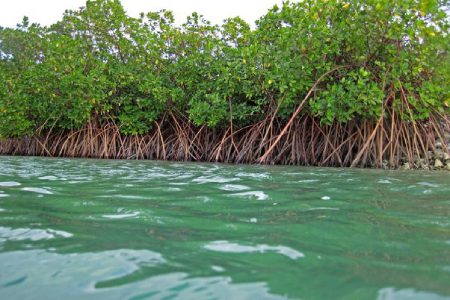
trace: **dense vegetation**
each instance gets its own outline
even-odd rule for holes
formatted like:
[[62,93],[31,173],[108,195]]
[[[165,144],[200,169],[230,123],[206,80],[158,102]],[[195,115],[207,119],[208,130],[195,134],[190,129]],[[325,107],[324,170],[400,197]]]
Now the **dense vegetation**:
[[[90,0],[78,11],[66,11],[61,21],[49,27],[32,24],[25,18],[17,28],[0,28],[0,137],[8,138],[37,136],[50,132],[74,134],[89,127],[115,127],[122,138],[142,137],[157,130],[161,142],[165,127],[171,126],[176,134],[189,140],[188,145],[207,133],[220,135],[218,147],[210,149],[223,151],[227,143],[233,161],[266,161],[271,156],[275,148],[279,154],[287,152],[280,143],[290,140],[294,148],[295,132],[304,127],[317,129],[309,137],[311,144],[317,134],[321,136],[317,145],[322,156],[316,162],[323,162],[327,156],[332,164],[348,165],[364,156],[364,164],[380,164],[384,157],[394,166],[400,161],[393,156],[407,155],[410,159],[427,153],[434,145],[435,138],[443,134],[442,127],[448,126],[450,69],[449,58],[449,18],[446,12],[448,1],[390,0],[332,0],[326,1],[310,0],[297,3],[286,2],[280,7],[274,7],[258,21],[254,30],[240,18],[226,19],[222,25],[213,25],[195,12],[179,27],[170,11],[143,13],[137,18],[128,16],[118,0]],[[305,157],[319,153],[304,151],[293,162],[316,163]],[[184,159],[207,158],[200,148],[194,156],[191,149]],[[256,132],[249,148],[235,139],[250,140],[251,131]],[[237,159],[242,151],[254,152],[251,157]],[[380,139],[379,151],[373,150],[375,139]],[[216,153],[215,160],[227,160],[223,154]],[[307,143],[307,136],[303,132],[301,144]],[[395,145],[393,139],[404,139]]]

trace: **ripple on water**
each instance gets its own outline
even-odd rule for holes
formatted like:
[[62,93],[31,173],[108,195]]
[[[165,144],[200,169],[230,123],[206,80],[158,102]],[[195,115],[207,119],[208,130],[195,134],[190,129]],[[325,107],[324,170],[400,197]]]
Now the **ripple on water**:
[[389,184],[393,183],[389,180],[385,179],[381,179],[377,181],[378,183],[383,184]]
[[[45,293],[56,299],[66,299],[70,290],[69,298],[82,299],[86,298],[101,299],[147,299],[151,298],[166,299],[286,299],[286,297],[272,294],[266,282],[235,282],[228,276],[207,276],[195,277],[189,274],[175,271],[148,275],[148,270],[139,271],[144,267],[153,267],[167,263],[162,255],[148,250],[120,250],[86,253],[62,254],[40,250],[20,251],[14,251],[0,254],[0,262],[5,268],[0,279],[0,285],[17,280],[17,272],[15,268],[18,264],[25,271],[26,279],[19,284],[13,286],[7,291],[18,299],[29,298],[30,292],[50,281],[52,285],[44,285]],[[224,268],[212,265],[211,269],[217,272],[223,272]]]
[[262,191],[248,191],[250,192],[246,192],[231,194],[234,196],[242,197],[250,199],[255,199],[261,201],[268,200],[269,198],[269,196],[265,193]]
[[[143,266],[149,267],[164,263],[166,262],[162,255],[156,252],[145,250],[138,250],[121,249],[99,252],[77,253],[61,254],[43,250],[13,251],[4,253],[0,253],[0,262],[5,268],[0,279],[0,285],[17,278],[17,271],[14,267],[20,265],[20,270],[24,270],[27,280],[17,287],[14,292],[18,299],[27,298],[25,290],[32,287],[41,286],[45,280],[50,280],[53,284],[47,287],[47,293],[50,292],[55,299],[63,299],[67,294],[67,290],[73,292],[77,293],[77,298],[86,298],[86,292],[92,292],[102,290],[96,286],[100,284],[132,274],[138,270]],[[75,280],[74,279],[74,274],[84,274]],[[115,299],[123,298],[123,294],[122,296],[109,297]]]
[[195,198],[198,199],[202,200],[203,203],[207,203],[212,201],[212,199],[210,197],[206,196],[199,196]]
[[114,214],[106,214],[102,215],[102,217],[110,219],[121,219],[137,217],[140,213],[141,212],[128,212],[130,213]]
[[428,182],[418,182],[417,184],[422,186],[435,188],[439,187],[439,185],[430,183]]
[[183,174],[179,175],[174,178],[176,180],[183,180],[191,178],[195,175],[193,174],[187,173],[189,174]]
[[303,180],[299,180],[298,183],[313,183],[318,182],[321,180],[315,179],[305,179]]
[[258,179],[269,179],[271,177],[269,173],[255,173],[242,172],[238,173],[234,176],[241,177],[248,177]]
[[[107,195],[95,196],[95,198],[109,198],[107,199],[114,198],[122,199],[135,200],[144,200],[148,199],[148,198],[144,196],[134,195],[112,194],[114,195]],[[108,190],[104,192],[113,193],[117,190]]]
[[55,176],[50,175],[48,176],[44,176],[38,177],[38,179],[43,180],[53,181],[57,181],[59,180],[64,181],[68,179],[63,178],[59,178]]
[[300,258],[304,257],[304,254],[298,251],[288,247],[284,246],[272,246],[261,244],[254,246],[243,245],[226,241],[214,241],[205,245],[204,248],[208,250],[220,252],[231,253],[259,253],[274,252],[285,256],[291,259],[296,260]]
[[388,287],[382,289],[378,291],[378,295],[377,299],[380,300],[408,299],[427,300],[448,300],[448,298],[431,292],[425,291],[418,291],[412,288],[406,289],[397,289],[392,287]]
[[181,186],[185,186],[190,184],[186,182],[185,182],[169,182],[169,185]]
[[218,188],[225,191],[241,191],[250,189],[249,187],[244,185],[231,184],[227,184]]
[[225,270],[223,267],[214,265],[210,267],[212,268],[211,269],[216,272],[224,272]]
[[309,208],[304,211],[309,211],[324,210],[330,210],[337,211],[341,210],[339,208],[329,207],[311,207],[313,208]]
[[25,187],[24,188],[20,189],[24,191],[37,193],[42,194],[53,194],[52,192],[44,188]]
[[192,180],[192,181],[200,184],[211,183],[225,183],[229,182],[238,181],[241,179],[237,178],[228,178],[217,176],[201,176],[199,177]]
[[12,181],[9,181],[5,182],[0,182],[0,187],[14,187],[22,185],[18,182]]
[[65,238],[69,238],[74,235],[68,232],[50,229],[39,229],[23,228],[19,228],[13,229],[9,227],[0,227],[0,242],[7,240],[14,241],[29,240],[34,241],[43,240],[47,240],[59,237]]

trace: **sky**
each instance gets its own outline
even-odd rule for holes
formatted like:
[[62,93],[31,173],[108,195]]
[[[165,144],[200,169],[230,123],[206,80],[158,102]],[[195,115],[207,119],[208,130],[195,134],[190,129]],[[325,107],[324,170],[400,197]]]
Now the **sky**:
[[[195,11],[204,15],[206,19],[216,24],[220,24],[224,18],[239,16],[251,24],[260,17],[266,13],[269,8],[276,4],[281,4],[283,0],[120,0],[130,16],[137,16],[141,12],[157,11],[163,9],[167,9],[173,11],[175,15],[177,23],[183,23],[187,16]],[[22,20],[22,16],[28,16],[31,22],[36,22],[42,25],[49,25],[59,20],[66,9],[76,9],[85,4],[85,0],[0,0],[0,26],[7,27],[13,27]]]

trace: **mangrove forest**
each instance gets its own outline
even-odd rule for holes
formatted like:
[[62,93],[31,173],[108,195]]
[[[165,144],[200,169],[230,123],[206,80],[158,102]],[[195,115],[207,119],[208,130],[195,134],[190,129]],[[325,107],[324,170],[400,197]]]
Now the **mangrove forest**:
[[129,16],[119,0],[89,0],[79,10],[67,10],[59,21],[49,26],[42,26],[25,18],[14,28],[0,28],[0,154],[22,155],[196,161],[353,167],[420,168],[430,166],[445,167],[445,159],[449,160],[450,116],[449,1],[390,0],[342,0],[286,2],[271,9],[252,26],[237,16],[227,19],[220,24],[214,24],[195,12],[182,23],[177,23],[172,12],[165,10]]

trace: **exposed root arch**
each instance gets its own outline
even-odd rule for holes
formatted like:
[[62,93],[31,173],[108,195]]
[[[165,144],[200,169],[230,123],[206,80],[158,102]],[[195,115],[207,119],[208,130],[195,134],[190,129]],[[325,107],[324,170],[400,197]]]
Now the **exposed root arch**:
[[[83,128],[76,130],[58,131],[54,130],[42,131],[34,136],[0,141],[0,154],[44,156],[131,159],[149,159],[183,161],[197,161],[235,163],[252,163],[354,167],[399,167],[402,162],[410,162],[411,166],[421,167],[432,163],[430,153],[435,153],[440,146],[447,154],[450,135],[450,121],[446,116],[433,115],[426,121],[405,121],[390,110],[383,119],[359,122],[354,120],[344,124],[321,125],[318,119],[305,115],[293,119],[290,127],[285,130],[287,123],[277,118],[269,118],[252,125],[234,131],[229,127],[221,129],[211,129],[204,126],[196,127],[187,120],[173,115],[156,123],[152,131],[145,135],[125,136],[120,133],[120,128],[112,122],[101,124],[90,122]],[[259,160],[265,154],[265,160]]]

